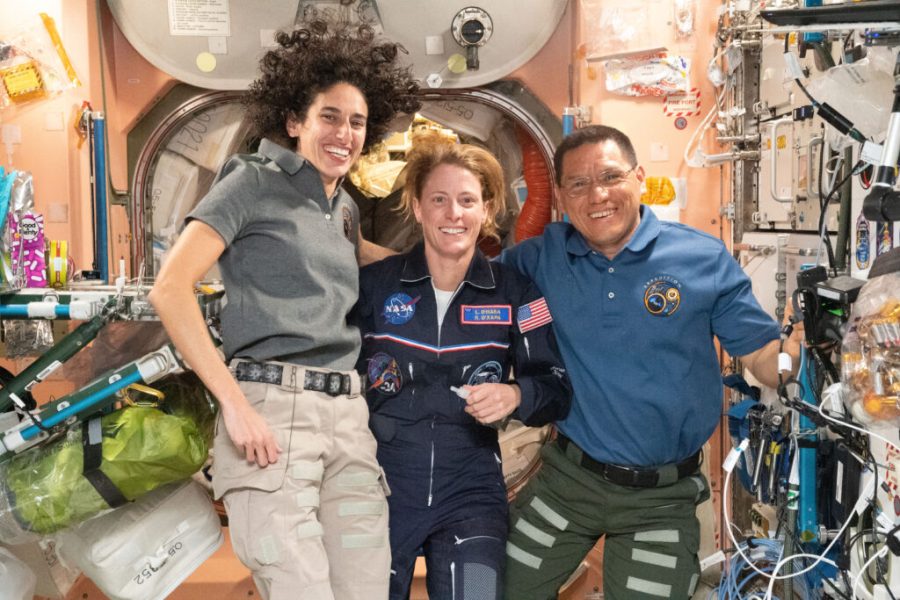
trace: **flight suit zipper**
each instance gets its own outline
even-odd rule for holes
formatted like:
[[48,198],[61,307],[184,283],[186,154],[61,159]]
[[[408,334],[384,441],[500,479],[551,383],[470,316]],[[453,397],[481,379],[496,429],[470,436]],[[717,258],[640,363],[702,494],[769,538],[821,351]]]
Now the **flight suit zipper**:
[[434,437],[435,417],[433,417],[431,424],[431,447],[430,464],[429,481],[427,507],[431,507],[433,499],[434,466],[435,460],[435,448]]
[[[429,481],[427,506],[432,507],[433,497],[434,469],[435,459],[435,452],[434,433],[436,416],[433,415],[431,425],[431,447],[430,464]],[[450,309],[464,282],[461,282],[457,287],[448,304],[447,312],[445,315],[450,313]],[[438,327],[436,339],[438,348],[441,348],[441,332],[442,328],[439,324],[435,323]],[[442,359],[439,354],[438,360]]]

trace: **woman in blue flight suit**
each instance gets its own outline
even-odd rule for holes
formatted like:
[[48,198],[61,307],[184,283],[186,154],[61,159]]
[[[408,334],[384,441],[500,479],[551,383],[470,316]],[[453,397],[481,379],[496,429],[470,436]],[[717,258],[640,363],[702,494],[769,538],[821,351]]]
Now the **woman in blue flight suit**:
[[495,219],[505,200],[501,166],[488,152],[475,146],[419,143],[409,157],[401,210],[421,224],[424,240],[407,254],[395,256],[361,270],[359,300],[355,314],[363,335],[363,348],[357,368],[367,374],[371,427],[378,442],[378,458],[392,490],[389,500],[392,561],[390,599],[408,599],[416,555],[425,552],[429,597],[438,600],[493,600],[501,597],[507,528],[507,501],[500,460],[496,425],[511,416],[535,427],[565,417],[572,393],[551,328],[552,318],[536,286],[516,272],[486,259],[475,246],[480,235],[496,235]]

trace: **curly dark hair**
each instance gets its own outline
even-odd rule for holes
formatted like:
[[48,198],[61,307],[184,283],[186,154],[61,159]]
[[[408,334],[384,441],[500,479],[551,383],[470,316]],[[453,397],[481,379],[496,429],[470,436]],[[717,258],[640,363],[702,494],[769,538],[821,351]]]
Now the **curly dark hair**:
[[278,32],[276,36],[277,47],[267,52],[260,61],[261,74],[250,86],[245,102],[256,135],[267,137],[289,148],[296,148],[296,140],[288,136],[284,127],[289,117],[304,122],[310,106],[318,94],[341,82],[353,85],[361,91],[367,103],[368,113],[366,136],[363,151],[382,139],[387,132],[390,121],[399,113],[413,114],[421,104],[417,95],[419,87],[408,68],[397,64],[398,53],[406,50],[398,44],[377,39],[374,30],[368,25],[331,24],[324,21],[313,21],[298,29]]

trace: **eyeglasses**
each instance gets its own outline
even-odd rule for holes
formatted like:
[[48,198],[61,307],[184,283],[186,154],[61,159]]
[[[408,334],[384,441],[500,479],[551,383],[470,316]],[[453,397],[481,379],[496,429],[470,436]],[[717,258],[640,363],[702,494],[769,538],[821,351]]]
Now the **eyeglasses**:
[[618,186],[625,182],[628,176],[637,167],[632,167],[626,171],[612,170],[606,171],[594,177],[580,177],[569,179],[564,186],[567,196],[574,198],[581,198],[587,196],[593,188],[600,187],[606,189],[610,189]]

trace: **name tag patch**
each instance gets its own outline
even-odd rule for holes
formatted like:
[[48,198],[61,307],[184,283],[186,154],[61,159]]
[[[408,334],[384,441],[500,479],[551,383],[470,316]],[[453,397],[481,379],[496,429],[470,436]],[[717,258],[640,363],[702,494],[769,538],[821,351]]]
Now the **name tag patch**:
[[461,305],[461,320],[462,324],[476,325],[508,325],[512,323],[511,311],[512,311],[511,305]]

